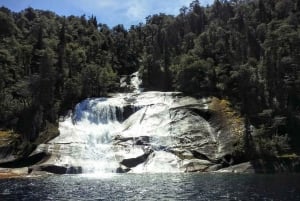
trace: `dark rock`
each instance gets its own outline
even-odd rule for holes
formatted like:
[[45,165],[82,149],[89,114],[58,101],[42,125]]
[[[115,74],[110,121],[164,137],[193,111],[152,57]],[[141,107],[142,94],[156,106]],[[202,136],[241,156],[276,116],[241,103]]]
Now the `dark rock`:
[[116,135],[114,139],[116,142],[116,144],[121,142],[132,141],[132,144],[135,145],[148,145],[148,144],[150,141],[150,137],[148,136],[131,137],[122,137],[121,135],[117,135],[117,137]]
[[232,155],[228,154],[224,155],[221,159],[221,164],[224,166],[230,166],[234,164],[234,159]]
[[19,159],[14,161],[3,163],[0,164],[0,167],[11,168],[19,168],[24,167],[31,166],[35,164],[43,162],[50,158],[50,154],[49,154],[45,152],[39,152],[41,153],[34,154],[30,156]]
[[[14,147],[10,145],[6,145],[4,146],[0,146],[0,163],[4,163],[10,162],[16,160],[16,157],[13,155],[12,154],[14,150]],[[1,167],[1,164],[0,165]]]
[[210,161],[212,159],[209,159],[206,155],[199,152],[195,150],[193,150],[191,151],[194,157],[199,159],[208,160]]
[[29,173],[32,173],[34,171],[44,171],[56,174],[78,174],[82,173],[82,169],[81,167],[71,166],[62,166],[50,164],[44,164],[42,165],[36,165],[29,168]]
[[135,137],[135,145],[149,145],[150,139],[150,137],[148,136],[140,136],[136,139]]
[[66,174],[81,174],[82,172],[82,167],[78,166],[74,167],[76,166],[70,166],[72,167],[67,167],[67,171]]
[[135,158],[125,159],[124,159],[119,163],[129,168],[131,168],[137,166],[137,165],[142,163],[146,161],[147,160],[149,155],[153,152],[151,149],[150,151],[142,155]]
[[[130,105],[127,105],[123,107],[122,116],[122,120],[119,122],[123,122],[125,120],[134,113],[140,109],[142,108],[138,107],[133,107],[135,106],[128,104]],[[135,100],[130,100],[133,101]]]
[[121,167],[119,167],[116,169],[116,173],[126,173],[130,171],[132,169],[128,168],[125,168],[125,169]]

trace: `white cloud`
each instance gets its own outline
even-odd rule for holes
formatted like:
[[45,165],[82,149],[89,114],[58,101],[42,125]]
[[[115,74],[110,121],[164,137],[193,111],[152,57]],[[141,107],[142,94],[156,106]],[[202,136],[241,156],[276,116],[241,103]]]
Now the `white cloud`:
[[[18,11],[24,9],[29,6],[40,9],[48,9],[56,12],[61,15],[81,15],[85,14],[89,16],[93,15],[96,16],[99,22],[108,24],[110,26],[114,26],[118,24],[123,24],[127,27],[133,24],[137,24],[140,22],[145,22],[145,17],[150,15],[162,13],[176,15],[179,13],[179,9],[183,6],[188,6],[194,0],[53,0],[49,1],[37,0],[0,0],[2,4],[14,9]],[[199,0],[201,5],[205,7],[207,3],[212,3],[214,0]]]
[[[140,22],[144,22],[146,17],[153,14],[163,13],[175,15],[179,14],[179,9],[183,6],[188,6],[194,0],[67,0],[68,2],[76,7],[89,16],[93,14],[97,16],[98,20],[100,19],[102,23],[106,23],[112,26],[119,24],[123,24],[128,27],[132,24],[136,24]],[[200,4],[204,6],[209,2],[212,2],[212,0],[200,0]]]
[[149,9],[149,8],[145,1],[131,0],[133,1],[126,1],[128,2],[126,6],[124,7],[126,11],[126,13],[125,14],[128,19],[143,19],[146,12],[147,13]]

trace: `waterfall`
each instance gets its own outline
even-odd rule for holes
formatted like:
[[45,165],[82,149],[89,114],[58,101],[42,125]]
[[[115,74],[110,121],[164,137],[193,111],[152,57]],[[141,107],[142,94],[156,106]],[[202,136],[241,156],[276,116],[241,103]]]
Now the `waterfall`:
[[[150,172],[158,172],[159,170],[154,168],[158,162],[167,161],[166,165],[171,157],[165,156],[159,152],[159,141],[167,141],[166,136],[158,140],[157,136],[150,133],[154,123],[156,126],[160,122],[150,121],[146,120],[151,116],[166,109],[170,103],[165,97],[153,92],[151,93],[145,93],[138,96],[132,95],[128,100],[128,94],[118,94],[111,98],[99,98],[87,99],[77,104],[72,115],[66,118],[59,123],[60,136],[51,141],[44,147],[39,149],[52,153],[52,160],[48,161],[57,165],[63,165],[68,164],[76,166],[81,166],[84,173],[115,172],[120,165],[120,161],[126,158],[135,158],[145,153],[145,147],[135,145],[132,141],[130,146],[115,146],[113,140],[120,135],[124,138],[132,138],[133,141],[140,136],[145,136],[150,135],[152,149],[157,149],[155,158],[153,153],[149,158],[147,168],[143,169],[142,165],[138,166],[134,172],[141,172],[145,171]],[[178,167],[166,166],[161,170],[171,172],[178,171]],[[167,129],[162,129],[159,135],[166,135]],[[123,123],[123,116],[129,116]],[[165,154],[170,155],[170,153]]]
[[[186,159],[193,159],[193,168],[197,160],[203,163],[202,159],[195,159],[192,153],[196,150],[198,145],[202,146],[198,155],[203,156],[202,151],[213,148],[204,158],[208,160],[218,155],[216,146],[218,145],[215,132],[207,121],[193,111],[196,109],[207,109],[207,104],[190,97],[184,97],[180,92],[159,92],[155,91],[143,92],[140,88],[141,83],[138,73],[133,73],[130,81],[132,92],[115,94],[110,97],[93,98],[89,98],[77,104],[72,115],[62,119],[59,123],[59,127],[60,135],[56,138],[44,145],[38,147],[38,151],[45,151],[51,153],[52,156],[46,163],[50,164],[81,167],[84,174],[86,173],[135,172],[133,173],[152,172],[182,172],[191,169],[190,164]],[[209,161],[205,161],[204,164],[209,164]]]
[[60,136],[50,142],[47,151],[53,153],[56,155],[54,163],[61,165],[69,164],[79,166],[81,166],[84,173],[95,172],[114,172],[118,166],[115,156],[112,150],[112,142],[113,136],[120,128],[120,124],[119,120],[121,119],[122,107],[115,104],[114,100],[107,100],[103,98],[98,98],[94,99],[87,99],[77,105],[73,115],[67,118],[63,121],[59,123]]
[[127,91],[135,93],[140,93],[144,90],[140,87],[142,83],[142,81],[140,77],[138,70],[137,72],[130,74],[132,75],[127,75],[121,76],[120,81],[120,86],[121,90],[122,88],[126,91]]
[[135,93],[139,93],[142,92],[142,88],[141,90],[140,86],[142,83],[142,81],[139,76],[139,72],[138,71],[132,74],[131,75],[130,83],[133,89],[134,94]]

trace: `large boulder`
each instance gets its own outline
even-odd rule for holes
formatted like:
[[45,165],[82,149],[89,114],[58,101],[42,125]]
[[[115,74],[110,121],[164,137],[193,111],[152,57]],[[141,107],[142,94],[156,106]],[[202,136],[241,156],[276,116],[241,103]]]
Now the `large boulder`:
[[[145,93],[136,99],[139,104],[144,106],[134,113],[122,123],[122,129],[114,140],[114,145],[118,152],[123,149],[123,156],[118,155],[123,161],[129,159],[126,153],[131,153],[133,149],[138,149],[144,151],[150,149],[154,151],[154,157],[156,152],[169,154],[173,154],[178,163],[177,168],[186,172],[203,171],[210,170],[210,167],[220,163],[221,167],[231,165],[235,163],[234,153],[237,149],[236,147],[241,141],[244,131],[244,126],[242,118],[230,107],[229,102],[220,100],[215,98],[201,99],[199,100],[189,97],[182,96],[177,93],[173,94],[159,93]],[[152,100],[152,104],[141,104]],[[198,161],[208,161],[204,164]],[[163,100],[158,101],[163,96]]]

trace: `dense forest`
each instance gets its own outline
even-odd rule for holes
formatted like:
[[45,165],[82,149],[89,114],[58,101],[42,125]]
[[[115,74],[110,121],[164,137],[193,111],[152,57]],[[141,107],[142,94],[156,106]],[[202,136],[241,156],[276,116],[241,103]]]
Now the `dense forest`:
[[193,0],[189,7],[181,7],[179,15],[175,16],[162,13],[148,16],[145,24],[132,25],[128,30],[122,24],[111,28],[105,24],[98,22],[95,16],[59,16],[52,12],[29,8],[17,13],[4,7],[0,7],[0,77],[0,130],[12,130],[20,135],[23,141],[30,142],[41,141],[40,133],[52,125],[57,125],[59,116],[64,114],[83,98],[104,96],[119,89],[119,76],[128,75],[138,70],[142,73],[144,88],[148,90],[181,91],[194,97],[213,96],[230,100],[232,104],[246,119],[247,131],[251,137],[252,127],[256,128],[256,139],[264,151],[271,152],[275,149],[283,152],[290,149],[297,151],[300,141],[300,0],[216,0],[211,6],[203,7],[198,0]]

